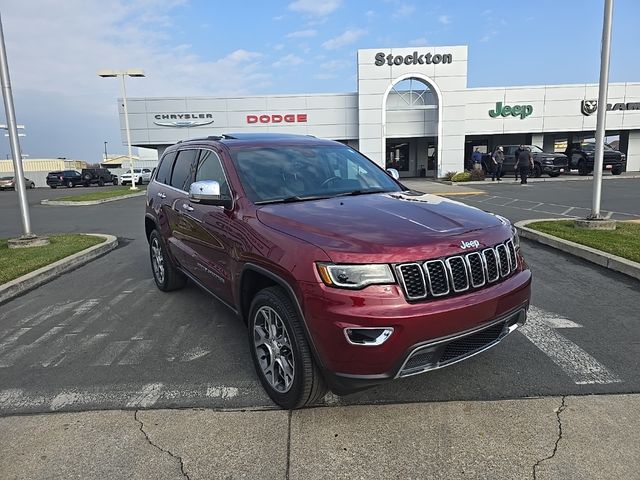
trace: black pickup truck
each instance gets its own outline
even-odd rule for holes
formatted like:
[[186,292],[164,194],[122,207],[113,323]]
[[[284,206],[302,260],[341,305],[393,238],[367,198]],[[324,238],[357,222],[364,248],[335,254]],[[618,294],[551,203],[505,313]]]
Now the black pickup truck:
[[[567,156],[561,153],[547,152],[543,151],[540,147],[533,145],[525,145],[531,152],[533,158],[534,166],[532,170],[531,175],[537,178],[542,176],[542,174],[547,174],[551,177],[556,177],[567,170],[568,161]],[[515,154],[520,145],[503,145],[505,157],[502,170],[503,174],[514,172],[514,166],[516,162]]]
[[[593,172],[595,155],[595,142],[590,142],[572,143],[567,149],[566,154],[569,159],[569,169],[577,169],[580,175],[588,175]],[[614,149],[605,143],[603,155],[603,170],[610,170],[613,175],[619,175],[625,170],[626,164],[626,155]]]

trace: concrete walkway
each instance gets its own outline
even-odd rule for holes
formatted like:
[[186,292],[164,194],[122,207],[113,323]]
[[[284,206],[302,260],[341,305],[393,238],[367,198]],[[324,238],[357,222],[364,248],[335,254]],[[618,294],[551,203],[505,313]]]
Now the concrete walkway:
[[484,194],[487,193],[479,189],[475,186],[462,186],[466,184],[457,184],[451,185],[422,178],[410,178],[408,179],[401,179],[402,184],[411,189],[426,193],[447,196],[465,195]]
[[460,402],[316,408],[290,412],[278,410],[225,412],[205,410],[107,411],[20,416],[0,418],[0,471],[5,479],[99,479],[116,478],[139,479],[336,479],[487,479],[571,479],[640,478],[640,395],[604,395],[580,397],[555,397],[487,402]]

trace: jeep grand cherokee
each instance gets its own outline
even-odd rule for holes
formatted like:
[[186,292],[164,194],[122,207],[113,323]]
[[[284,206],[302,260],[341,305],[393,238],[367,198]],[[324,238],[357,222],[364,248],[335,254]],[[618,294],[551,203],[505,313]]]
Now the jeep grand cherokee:
[[264,134],[235,134],[180,142],[166,150],[147,190],[146,225],[153,276],[160,291],[182,288],[188,278],[216,297],[247,323],[249,347],[260,382],[273,400],[284,408],[297,408],[320,400],[328,388],[341,395],[375,384],[451,365],[493,346],[525,321],[530,295],[531,274],[520,254],[517,234],[507,219],[437,196],[410,191],[362,154],[343,144],[307,136]]

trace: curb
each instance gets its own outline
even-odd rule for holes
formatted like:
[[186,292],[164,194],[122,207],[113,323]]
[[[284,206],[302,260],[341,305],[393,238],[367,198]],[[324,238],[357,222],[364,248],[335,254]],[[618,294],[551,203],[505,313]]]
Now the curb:
[[99,234],[87,234],[105,239],[104,242],[93,246],[57,261],[13,280],[5,284],[0,286],[0,305],[5,303],[60,276],[62,274],[75,269],[109,252],[117,247],[118,243],[117,237],[111,235]]
[[65,206],[81,206],[96,205],[120,200],[124,199],[137,197],[141,196],[146,195],[146,190],[141,192],[103,199],[98,200],[84,201],[61,201],[45,199],[40,202],[42,205]]
[[[566,178],[558,177],[554,178],[546,177],[535,178],[529,177],[528,182],[532,184],[534,183],[555,182],[578,181],[593,181],[593,176],[571,176]],[[456,182],[441,181],[441,183],[458,186],[471,185],[480,185],[495,184],[498,182],[493,182],[490,180],[478,181]],[[630,175],[628,176],[603,176],[601,180],[640,179],[640,175]],[[512,178],[505,180],[503,176],[502,184],[515,184],[520,182]]]
[[615,255],[541,232],[532,229],[527,227],[528,224],[543,221],[557,221],[566,219],[552,218],[554,219],[543,219],[525,220],[517,222],[515,226],[521,238],[526,238],[557,249],[609,269],[625,274],[634,278],[640,281],[640,263],[635,262]]
[[430,193],[431,195],[444,196],[457,196],[478,195],[485,195],[488,193],[487,192],[476,190],[471,190],[473,191],[457,192],[438,192]]

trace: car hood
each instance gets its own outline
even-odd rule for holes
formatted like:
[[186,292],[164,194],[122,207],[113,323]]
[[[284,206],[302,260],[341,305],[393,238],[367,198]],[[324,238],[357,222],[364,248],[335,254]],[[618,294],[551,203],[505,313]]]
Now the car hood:
[[265,205],[258,209],[257,216],[260,222],[267,226],[320,247],[337,263],[355,262],[360,263],[368,262],[389,263],[431,258],[459,253],[463,250],[462,243],[478,241],[480,247],[494,245],[510,238],[511,228],[508,221],[487,212],[435,195],[399,192],[342,197],[294,203]]

